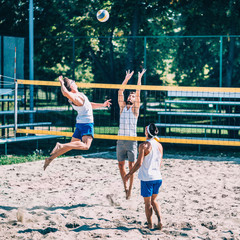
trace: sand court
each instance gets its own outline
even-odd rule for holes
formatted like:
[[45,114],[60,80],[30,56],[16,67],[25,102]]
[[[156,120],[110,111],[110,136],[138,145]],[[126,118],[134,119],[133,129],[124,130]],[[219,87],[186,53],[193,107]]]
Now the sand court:
[[[0,239],[126,239],[220,239],[240,239],[240,187],[239,183],[240,165],[240,158],[181,156],[165,155],[162,170],[163,182],[158,199],[161,209],[163,221],[163,231],[147,229],[143,200],[140,194],[140,184],[136,174],[131,199],[126,201],[121,178],[119,173],[115,152],[110,153],[98,154],[85,157],[64,157],[53,161],[47,170],[43,171],[43,161],[12,165],[0,166]],[[153,215],[153,222],[157,224],[157,218]]]

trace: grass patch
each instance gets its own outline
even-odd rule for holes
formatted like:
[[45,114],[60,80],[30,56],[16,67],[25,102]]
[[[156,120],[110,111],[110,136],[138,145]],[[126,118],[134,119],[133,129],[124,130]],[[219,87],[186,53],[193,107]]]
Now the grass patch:
[[41,150],[36,150],[33,154],[25,155],[27,156],[22,155],[16,156],[18,155],[8,155],[0,156],[0,165],[6,165],[22,163],[28,162],[32,162],[42,160],[43,160],[47,157],[42,155]]
[[[56,143],[56,139],[51,139],[47,140],[42,140],[38,142],[38,147],[35,142],[29,142],[27,145],[26,142],[21,142],[17,144],[11,143],[8,144],[8,155],[4,155],[4,149],[0,149],[0,161],[0,165],[6,165],[37,161],[42,160],[49,156],[50,153],[54,147]],[[114,140],[94,139],[90,149],[85,151],[79,150],[72,150],[59,157],[64,157],[75,156],[93,153],[99,152],[110,151],[114,151],[116,150],[111,148],[116,146],[116,141]],[[62,138],[58,140],[60,143],[64,143],[69,142],[72,138]]]

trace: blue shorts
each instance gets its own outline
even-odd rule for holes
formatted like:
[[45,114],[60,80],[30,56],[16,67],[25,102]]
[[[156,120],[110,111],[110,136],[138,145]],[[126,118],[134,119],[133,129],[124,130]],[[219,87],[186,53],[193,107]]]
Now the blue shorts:
[[74,138],[78,138],[78,139],[82,140],[82,137],[86,135],[91,135],[94,139],[94,127],[93,129],[94,123],[76,123],[76,127],[75,131],[73,135]]
[[154,194],[158,194],[159,192],[159,190],[162,184],[162,180],[154,180],[152,181],[141,181],[141,196],[146,197],[150,197]]

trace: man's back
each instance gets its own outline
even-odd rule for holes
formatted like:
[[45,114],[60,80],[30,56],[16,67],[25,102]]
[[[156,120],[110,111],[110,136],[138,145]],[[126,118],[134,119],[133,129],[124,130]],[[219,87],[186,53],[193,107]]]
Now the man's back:
[[143,162],[141,167],[140,167],[138,176],[140,180],[145,181],[149,181],[162,179],[161,173],[160,171],[160,167],[162,159],[162,157],[161,144],[157,142],[154,138],[151,139],[146,141],[145,144],[145,151],[144,151],[147,155],[144,156]]

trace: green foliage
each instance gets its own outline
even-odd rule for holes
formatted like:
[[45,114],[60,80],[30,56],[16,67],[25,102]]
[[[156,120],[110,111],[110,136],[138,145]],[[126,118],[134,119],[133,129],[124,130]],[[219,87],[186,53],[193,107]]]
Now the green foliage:
[[41,150],[37,150],[32,153],[34,154],[30,154],[26,156],[16,155],[6,155],[0,156],[0,165],[5,165],[16,164],[20,163],[31,162],[41,160],[43,160],[47,157],[42,155]]
[[[147,68],[147,83],[156,85],[167,84],[201,86],[219,86],[219,72],[220,38],[186,38],[182,36],[211,35],[235,35],[240,33],[239,10],[239,1],[231,0],[232,1],[216,0],[211,1],[167,0],[160,1],[154,0],[139,1],[135,0],[103,0],[99,1],[93,0],[72,0],[64,1],[52,0],[50,5],[48,1],[34,0],[34,32],[35,38],[34,47],[35,79],[46,80],[55,80],[60,73],[77,80],[88,82],[115,83],[121,83],[126,69],[138,71],[144,66],[144,59]],[[0,35],[19,36],[28,38],[28,8],[29,1],[2,0],[0,11]],[[240,38],[228,38],[223,39],[223,86],[239,86],[240,46]],[[110,19],[104,23],[97,22],[96,14],[99,9],[107,9],[110,14]],[[160,36],[166,38],[147,38],[146,53],[146,60],[144,56],[144,38],[132,38],[132,36]],[[28,52],[26,44],[26,79],[28,66],[27,56]],[[131,83],[135,84],[136,78]]]
[[[239,9],[240,5],[239,1],[230,0],[232,1],[217,0],[209,1],[205,0],[201,1],[175,0],[173,3],[174,11],[179,20],[177,22],[179,31],[179,35],[189,36],[190,35],[194,36],[198,35],[237,35],[240,31],[240,24],[239,20],[240,14]],[[179,85],[212,86],[219,86],[219,74],[220,68],[219,64],[220,48],[220,38],[206,38],[206,36],[201,40],[193,39],[188,39],[182,38],[180,46],[177,50],[177,54],[178,58],[175,59],[173,65],[173,70],[178,70],[176,79]],[[239,53],[239,35],[238,38],[225,38],[223,44],[223,68],[222,72],[223,76],[223,86],[240,86],[238,77],[239,73],[240,56]],[[204,73],[207,64],[208,68],[208,72],[207,77]],[[188,51],[185,49],[189,47]]]

